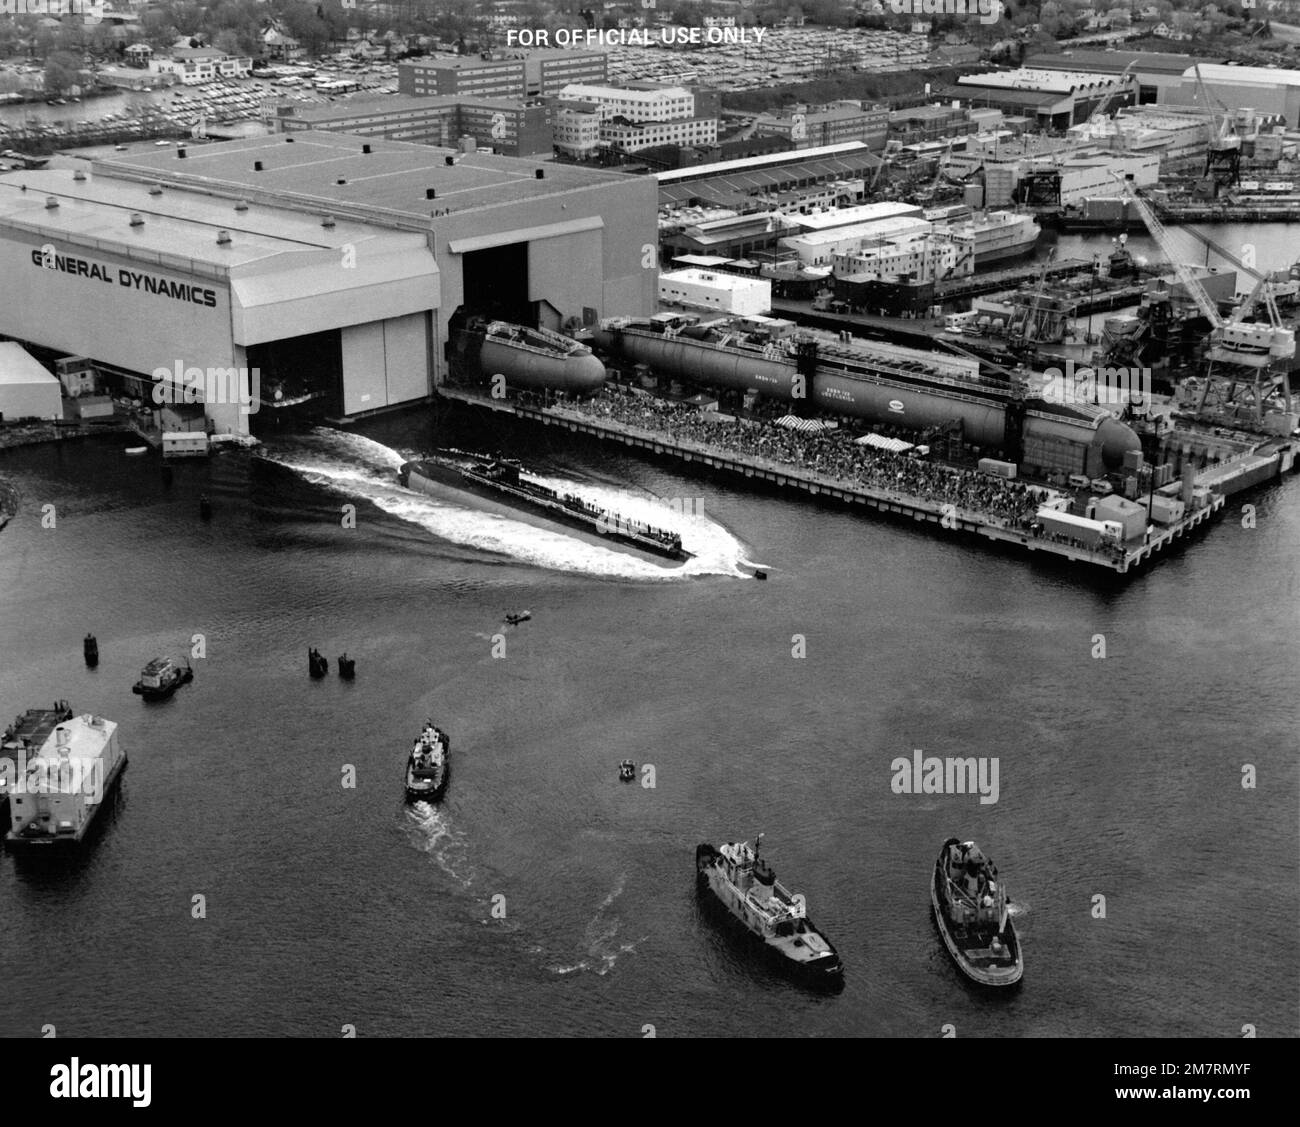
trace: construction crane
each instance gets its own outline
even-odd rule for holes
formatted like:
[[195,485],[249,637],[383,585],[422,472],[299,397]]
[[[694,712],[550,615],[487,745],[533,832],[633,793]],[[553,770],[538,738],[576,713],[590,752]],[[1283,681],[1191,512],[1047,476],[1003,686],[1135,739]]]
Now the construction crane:
[[1056,255],[1057,248],[1053,245],[1044,261],[1034,290],[1031,302],[1026,306],[1024,318],[1019,327],[1019,338],[1026,346],[1042,338],[1040,310],[1045,291],[1048,273],[1053,260]]
[[[1200,67],[1198,63],[1194,67],[1199,98],[1209,118],[1211,136],[1208,143],[1204,177],[1214,177],[1215,193],[1226,183],[1235,184],[1239,182],[1241,139],[1235,133],[1232,112],[1216,97],[1211,94],[1201,74]],[[1220,112],[1215,112],[1215,105]]]
[[[1266,323],[1246,321],[1259,299],[1253,291],[1245,305],[1225,320],[1197,277],[1181,259],[1164,227],[1130,180],[1112,173],[1132,201],[1161,251],[1170,262],[1180,283],[1212,326],[1206,378],[1197,403],[1197,415],[1204,418],[1211,386],[1220,388],[1220,403],[1231,406],[1241,392],[1255,427],[1263,429],[1265,402],[1274,391],[1280,392],[1286,414],[1292,411],[1288,366],[1296,351],[1295,331],[1282,326],[1264,278],[1218,246],[1213,249],[1259,280],[1255,290],[1264,294],[1271,322]],[[1227,373],[1216,372],[1215,364],[1228,365]],[[1242,367],[1252,373],[1243,377]],[[1197,234],[1207,244],[1211,241]]]
[[[1087,123],[1089,135],[1103,135],[1103,123],[1111,103],[1117,98],[1126,93],[1127,81],[1132,68],[1136,63],[1136,59],[1129,63],[1119,78],[1119,84],[1099,102]],[[1116,120],[1116,132],[1119,136],[1118,114]]]

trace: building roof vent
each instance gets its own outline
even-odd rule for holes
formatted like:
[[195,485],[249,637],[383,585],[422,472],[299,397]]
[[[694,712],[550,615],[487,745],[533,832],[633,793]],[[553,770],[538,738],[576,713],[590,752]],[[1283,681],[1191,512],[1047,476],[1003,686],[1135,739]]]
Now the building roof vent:
[[48,210],[58,209],[59,205],[59,201],[55,197],[51,196],[46,198],[45,207]]
[[456,160],[454,156],[450,154],[445,156],[445,165],[449,166],[453,166],[456,164]]
[[140,213],[132,213],[130,219],[130,226],[135,227],[144,226],[144,220]]
[[245,200],[239,199],[233,208],[238,212],[243,212],[248,210],[248,204]]
[[263,162],[259,160],[254,162],[253,170],[258,172],[263,171]]
[[436,189],[432,188],[426,188],[425,196],[426,200],[431,200],[436,199]]
[[156,183],[149,187],[149,194],[152,196],[159,196],[163,194],[162,186]]
[[82,170],[79,169],[73,173],[73,181],[82,182],[86,180],[86,173]]
[[365,143],[362,147],[362,154],[371,154],[372,150],[370,143]]
[[545,170],[540,168],[535,170],[535,177],[538,181],[545,178]]
[[346,186],[347,182],[346,178],[340,178],[335,182],[340,186]]
[[216,241],[218,245],[226,246],[231,244],[231,236],[227,230],[219,230],[216,237]]
[[285,137],[286,143],[295,143],[295,138],[291,136]]
[[178,159],[185,159],[187,156],[187,150],[183,147],[178,147],[177,151],[177,155]]
[[335,221],[332,215],[327,214],[322,217],[321,226],[328,229],[333,229],[335,226]]

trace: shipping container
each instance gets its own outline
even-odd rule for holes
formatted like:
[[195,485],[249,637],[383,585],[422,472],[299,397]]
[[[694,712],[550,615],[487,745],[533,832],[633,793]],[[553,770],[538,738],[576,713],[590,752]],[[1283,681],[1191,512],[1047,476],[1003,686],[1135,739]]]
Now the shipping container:
[[1013,463],[990,458],[981,458],[978,462],[979,471],[990,475],[1013,480],[1017,475],[1017,466]]

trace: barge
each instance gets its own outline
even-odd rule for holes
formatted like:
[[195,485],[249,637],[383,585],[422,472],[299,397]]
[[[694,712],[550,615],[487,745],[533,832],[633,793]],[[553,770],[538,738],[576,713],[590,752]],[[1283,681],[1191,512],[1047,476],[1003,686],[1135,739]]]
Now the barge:
[[5,838],[5,846],[12,851],[33,852],[74,848],[82,844],[108,798],[113,794],[128,760],[117,739],[117,723],[87,714],[63,720],[52,727],[34,758],[22,753],[11,796],[11,828]]
[[562,494],[525,474],[519,464],[508,460],[455,459],[440,456],[404,463],[399,470],[399,480],[404,487],[435,494],[437,485],[467,490],[522,509],[541,514],[555,521],[655,555],[678,561],[688,560],[692,554],[684,550],[679,534],[624,517],[572,494]]

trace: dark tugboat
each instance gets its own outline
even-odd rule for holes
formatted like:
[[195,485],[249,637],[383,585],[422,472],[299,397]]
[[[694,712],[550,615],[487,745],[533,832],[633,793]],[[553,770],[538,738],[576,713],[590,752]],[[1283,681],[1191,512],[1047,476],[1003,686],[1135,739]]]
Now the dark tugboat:
[[764,952],[781,968],[807,984],[834,990],[843,985],[843,965],[833,945],[822,935],[807,916],[804,897],[792,893],[776,880],[773,870],[759,855],[761,835],[752,849],[748,842],[728,842],[717,848],[705,842],[696,849],[697,890],[708,902],[724,908],[728,919],[742,926],[748,935],[759,942]]
[[83,643],[83,652],[85,663],[88,667],[93,668],[97,667],[99,659],[99,654],[96,636],[88,633],[85,637]]
[[132,691],[147,701],[159,701],[169,698],[181,686],[193,681],[193,672],[188,663],[182,668],[168,658],[156,658],[147,664]]
[[349,658],[345,652],[337,660],[338,671],[340,678],[347,680],[353,680],[355,676],[355,659]]
[[629,519],[572,494],[562,494],[525,474],[518,463],[506,460],[491,460],[465,454],[460,459],[440,456],[404,463],[399,469],[399,481],[405,487],[426,492],[436,492],[430,486],[439,485],[466,490],[515,507],[541,513],[559,523],[674,560],[685,561],[692,555],[683,549],[680,534]]
[[999,879],[996,867],[973,841],[962,842],[952,836],[945,841],[935,864],[931,888],[934,913],[944,943],[959,968],[975,982],[989,986],[1008,986],[1020,981],[1023,971],[1023,954],[1013,923],[1009,917],[1009,900]]
[[309,667],[309,675],[315,679],[323,678],[328,672],[328,661],[316,648],[312,647],[308,651]]
[[434,802],[439,800],[445,792],[449,779],[449,736],[434,725],[431,720],[426,720],[420,735],[415,741],[409,754],[405,784],[407,802]]
[[636,768],[634,761],[626,759],[619,764],[619,777],[623,782],[635,780]]

